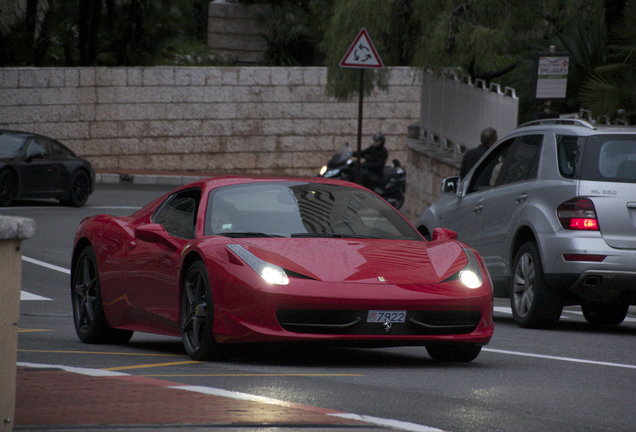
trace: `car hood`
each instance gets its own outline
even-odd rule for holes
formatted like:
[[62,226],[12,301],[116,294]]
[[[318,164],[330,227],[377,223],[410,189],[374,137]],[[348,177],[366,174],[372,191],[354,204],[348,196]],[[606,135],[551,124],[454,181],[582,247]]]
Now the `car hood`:
[[423,283],[439,283],[466,266],[468,261],[461,243],[450,240],[431,242],[364,239],[291,239],[243,239],[236,241],[260,259],[284,268],[293,277],[295,273],[300,276],[327,282],[388,283],[402,284]]

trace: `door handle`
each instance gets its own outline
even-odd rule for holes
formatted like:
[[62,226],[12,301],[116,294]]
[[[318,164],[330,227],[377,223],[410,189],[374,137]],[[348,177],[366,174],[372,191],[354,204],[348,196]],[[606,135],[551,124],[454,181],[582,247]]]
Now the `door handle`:
[[477,214],[481,212],[483,208],[483,204],[482,206],[481,204],[473,208],[473,210],[472,210],[474,214]]
[[526,200],[528,196],[527,194],[523,194],[516,197],[516,202],[519,203],[520,203]]

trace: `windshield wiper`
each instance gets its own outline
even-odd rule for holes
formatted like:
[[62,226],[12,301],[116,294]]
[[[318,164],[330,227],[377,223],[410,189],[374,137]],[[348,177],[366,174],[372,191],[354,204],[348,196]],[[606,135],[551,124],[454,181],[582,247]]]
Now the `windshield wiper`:
[[279,237],[283,237],[285,236],[264,233],[260,232],[229,232],[225,233],[221,233],[217,234],[220,235],[232,238],[255,237],[270,238]]

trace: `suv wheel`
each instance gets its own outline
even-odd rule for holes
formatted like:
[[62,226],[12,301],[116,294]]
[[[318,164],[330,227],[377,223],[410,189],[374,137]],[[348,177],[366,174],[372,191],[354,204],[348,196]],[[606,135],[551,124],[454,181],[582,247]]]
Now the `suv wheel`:
[[514,260],[510,294],[512,311],[515,322],[522,328],[550,329],[558,323],[564,304],[562,296],[557,292],[550,289],[545,279],[537,242],[527,242],[519,249]]
[[627,304],[609,304],[589,303],[585,303],[580,306],[587,322],[593,325],[618,325],[623,322],[627,314],[629,305]]

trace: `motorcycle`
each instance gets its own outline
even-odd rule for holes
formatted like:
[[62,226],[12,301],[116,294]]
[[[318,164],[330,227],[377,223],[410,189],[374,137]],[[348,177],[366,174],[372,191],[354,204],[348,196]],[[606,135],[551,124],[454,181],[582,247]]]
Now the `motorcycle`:
[[[406,183],[406,172],[401,166],[399,160],[394,159],[391,164],[384,167],[381,179],[373,186],[373,191],[379,195],[392,205],[395,209],[400,210],[404,204]],[[319,177],[339,179],[355,182],[356,176],[356,161],[353,157],[353,152],[347,141],[343,148],[332,156],[326,165],[322,167],[319,173]]]

